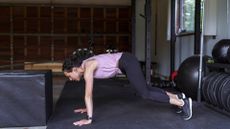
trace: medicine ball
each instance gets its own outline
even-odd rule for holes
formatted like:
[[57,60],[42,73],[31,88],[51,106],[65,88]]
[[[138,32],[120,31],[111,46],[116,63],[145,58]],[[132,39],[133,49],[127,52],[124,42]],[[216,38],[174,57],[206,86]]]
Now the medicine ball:
[[230,56],[228,56],[228,52],[230,45],[230,40],[228,39],[225,39],[221,40],[215,44],[213,48],[212,53],[213,58],[216,63],[228,63],[229,60],[230,62]]
[[[199,67],[200,57],[199,55],[195,55],[188,58],[183,61],[179,68],[177,77],[176,78],[176,86],[180,91],[185,93],[187,95],[185,96],[192,97],[195,101],[197,98],[198,83],[199,73]],[[203,56],[203,67],[202,71],[206,70],[206,67],[205,62],[208,62],[206,61],[211,60],[211,57],[207,56]]]

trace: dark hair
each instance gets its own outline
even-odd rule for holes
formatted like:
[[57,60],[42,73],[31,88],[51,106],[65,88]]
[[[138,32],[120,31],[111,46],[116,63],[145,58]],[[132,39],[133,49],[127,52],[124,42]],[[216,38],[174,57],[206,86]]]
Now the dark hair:
[[63,63],[62,70],[67,72],[71,72],[73,67],[80,67],[82,63],[85,59],[89,59],[88,58],[93,56],[94,55],[92,51],[87,49],[88,48],[84,48],[82,49],[78,49],[73,52],[72,55],[71,55],[67,58],[65,59]]

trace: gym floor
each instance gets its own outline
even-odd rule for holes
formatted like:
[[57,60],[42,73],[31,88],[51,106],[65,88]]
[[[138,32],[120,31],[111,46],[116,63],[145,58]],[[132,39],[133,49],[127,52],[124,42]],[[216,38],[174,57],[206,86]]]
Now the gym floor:
[[77,108],[84,107],[84,82],[67,82],[61,94],[61,96],[57,103],[57,105],[54,113],[47,125],[47,129],[74,129],[78,128],[87,129],[226,129],[230,127],[230,117],[224,115],[209,108],[203,103],[197,103],[195,100],[193,103],[193,110],[194,114],[191,120],[187,121],[183,120],[180,115],[175,113],[175,107],[168,104],[160,103],[141,99],[136,93],[132,86],[130,86],[127,80],[123,79],[116,79],[99,80],[95,80],[94,85],[94,123],[81,127],[77,127],[72,124],[74,121],[79,120],[86,117],[86,114],[77,114],[72,111]]
[[2,129],[69,129],[74,129],[78,128],[87,129],[226,129],[230,127],[230,117],[224,115],[209,108],[202,103],[193,102],[193,115],[192,119],[188,121],[184,121],[179,114],[175,114],[175,107],[167,104],[159,103],[141,99],[136,93],[134,89],[129,84],[126,79],[115,79],[99,80],[95,80],[94,93],[94,118],[95,120],[93,124],[81,127],[77,127],[72,124],[75,121],[83,118],[87,115],[73,113],[73,109],[85,106],[84,105],[83,97],[84,91],[84,82],[73,82],[67,81],[66,83],[66,78],[59,76],[55,76],[53,80],[54,103],[56,107],[52,116],[49,121],[47,126],[35,127],[6,128]]

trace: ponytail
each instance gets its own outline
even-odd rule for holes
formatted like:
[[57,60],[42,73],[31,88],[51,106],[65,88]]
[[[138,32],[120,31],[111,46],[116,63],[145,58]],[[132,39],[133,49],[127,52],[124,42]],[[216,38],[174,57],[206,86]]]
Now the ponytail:
[[73,67],[80,67],[83,61],[93,56],[94,55],[92,50],[90,50],[86,48],[78,48],[80,49],[76,49],[69,57],[65,59],[63,65],[62,70],[67,72],[71,72]]

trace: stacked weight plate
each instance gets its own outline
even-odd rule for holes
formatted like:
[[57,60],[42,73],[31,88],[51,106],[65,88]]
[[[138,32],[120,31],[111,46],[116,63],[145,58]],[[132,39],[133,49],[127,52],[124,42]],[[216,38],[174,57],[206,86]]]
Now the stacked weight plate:
[[202,88],[203,96],[205,101],[210,104],[224,110],[228,112],[230,112],[230,75],[226,73],[218,72],[211,72],[206,77],[205,76],[203,81]]

